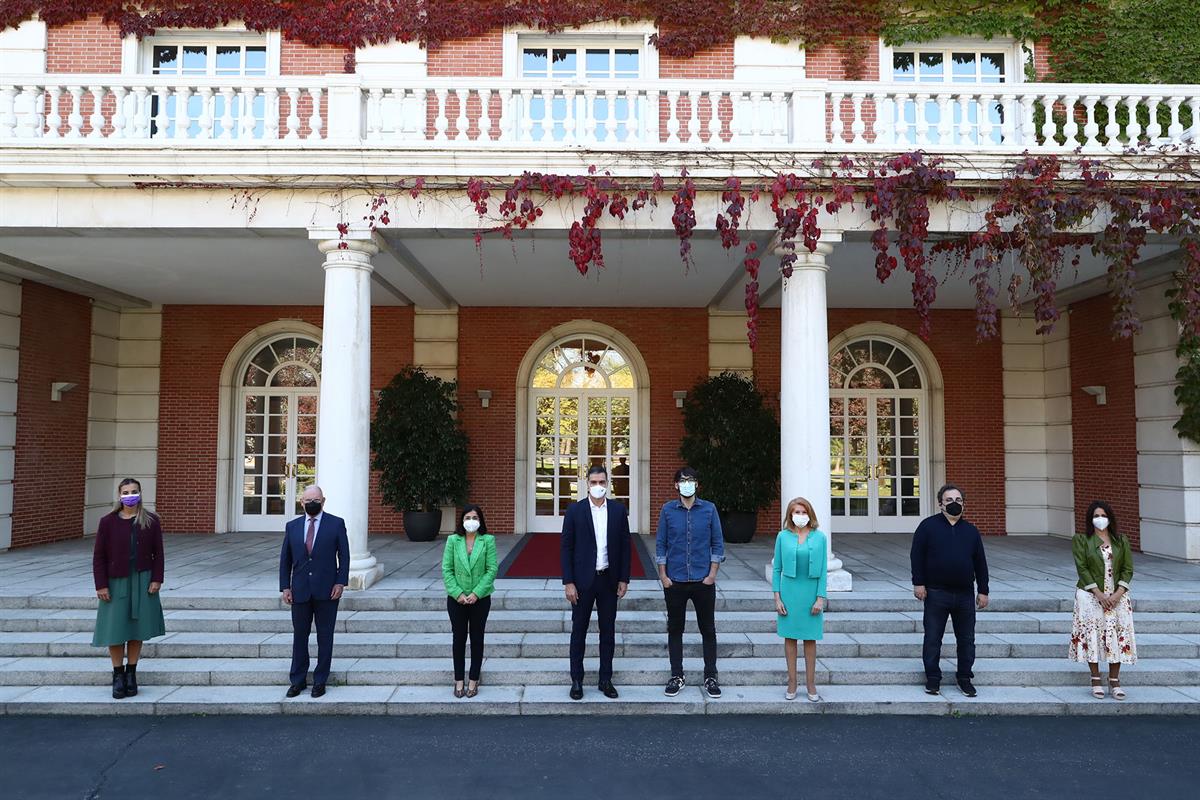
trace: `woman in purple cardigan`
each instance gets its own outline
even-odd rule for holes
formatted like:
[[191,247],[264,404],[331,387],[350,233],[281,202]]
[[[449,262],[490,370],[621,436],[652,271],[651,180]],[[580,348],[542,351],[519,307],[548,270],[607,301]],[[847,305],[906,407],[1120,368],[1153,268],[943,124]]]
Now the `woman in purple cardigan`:
[[96,591],[99,601],[92,646],[108,646],[113,669],[112,697],[116,699],[133,696],[138,692],[136,670],[143,641],[163,635],[166,629],[159,594],[164,576],[163,537],[158,517],[143,506],[139,481],[126,477],[119,485],[119,500],[113,512],[101,518],[94,546],[93,568]]

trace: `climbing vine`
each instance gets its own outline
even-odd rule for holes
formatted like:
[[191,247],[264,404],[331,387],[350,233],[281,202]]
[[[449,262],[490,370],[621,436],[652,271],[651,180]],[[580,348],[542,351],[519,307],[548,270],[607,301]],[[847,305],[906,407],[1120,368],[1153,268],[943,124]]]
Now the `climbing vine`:
[[[478,217],[475,239],[482,263],[482,239],[493,234],[511,240],[515,232],[532,228],[550,203],[576,202],[581,211],[568,233],[568,257],[582,277],[605,270],[601,221],[606,215],[620,222],[632,214],[658,205],[660,196],[668,194],[683,268],[691,267],[693,234],[711,226],[725,252],[741,247],[741,263],[746,275],[745,304],[749,344],[756,346],[759,303],[760,244],[744,236],[748,218],[762,201],[769,206],[782,279],[789,279],[800,247],[814,252],[822,236],[822,220],[837,223],[838,214],[861,203],[871,221],[870,240],[876,255],[876,277],[882,284],[894,279],[901,263],[910,277],[913,305],[920,320],[920,335],[930,336],[939,286],[966,271],[974,291],[977,339],[984,340],[998,336],[1000,297],[1019,312],[1028,303],[1039,332],[1048,334],[1062,315],[1057,300],[1058,285],[1078,269],[1084,249],[1106,263],[1114,338],[1129,338],[1142,330],[1135,310],[1137,267],[1149,233],[1177,240],[1180,263],[1172,307],[1189,336],[1200,337],[1200,181],[1190,153],[1179,154],[1170,165],[1175,179],[1135,184],[1114,180],[1113,173],[1087,158],[1025,155],[1018,158],[984,199],[978,183],[963,181],[943,159],[916,151],[861,164],[844,157],[833,166],[814,160],[807,168],[753,180],[697,178],[684,171],[672,182],[660,176],[620,181],[593,168],[577,176],[527,172],[505,185],[473,177],[464,183],[399,183],[373,193],[361,222],[371,228],[388,225],[388,192],[408,193],[412,198],[431,192],[448,200],[464,195]],[[936,204],[946,208],[971,206],[982,224],[963,234],[930,234],[931,208]],[[698,219],[695,200],[701,192],[721,194],[718,209],[712,220]]]

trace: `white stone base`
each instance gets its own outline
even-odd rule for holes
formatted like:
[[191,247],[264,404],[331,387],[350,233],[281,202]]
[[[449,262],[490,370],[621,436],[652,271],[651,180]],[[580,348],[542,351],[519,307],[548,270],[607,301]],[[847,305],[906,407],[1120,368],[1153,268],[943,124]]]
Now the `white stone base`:
[[363,590],[368,588],[383,576],[383,565],[377,562],[370,567],[363,569],[351,569],[349,576],[349,584],[348,588],[352,590]]
[[852,575],[846,569],[838,569],[829,572],[827,575],[827,584],[826,588],[827,592],[848,592],[852,591]]

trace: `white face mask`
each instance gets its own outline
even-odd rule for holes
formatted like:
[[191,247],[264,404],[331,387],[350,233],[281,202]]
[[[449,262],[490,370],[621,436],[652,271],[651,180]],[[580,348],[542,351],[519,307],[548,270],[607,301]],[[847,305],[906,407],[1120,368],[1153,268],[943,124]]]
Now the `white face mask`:
[[678,489],[681,496],[690,497],[696,493],[697,485],[695,481],[687,480],[685,481],[681,481],[678,485]]
[[1107,517],[1096,517],[1098,518],[1093,518],[1092,523],[1095,529],[1099,531],[1105,531],[1109,525],[1110,521]]
[[797,513],[793,513],[791,518],[793,522],[793,524],[800,528],[806,527],[810,521],[810,516],[806,513],[801,512]]
[[599,499],[604,498],[608,489],[602,485],[591,485],[589,488],[589,493],[592,498]]
[[469,533],[474,533],[480,529],[480,521],[476,519],[465,519],[463,522],[463,529]]

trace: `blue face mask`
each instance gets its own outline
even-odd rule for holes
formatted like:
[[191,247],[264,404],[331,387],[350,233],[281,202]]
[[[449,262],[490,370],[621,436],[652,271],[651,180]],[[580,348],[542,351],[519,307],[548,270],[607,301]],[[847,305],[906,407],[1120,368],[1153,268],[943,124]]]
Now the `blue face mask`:
[[140,494],[121,495],[120,501],[124,507],[129,508],[137,506],[141,502]]

